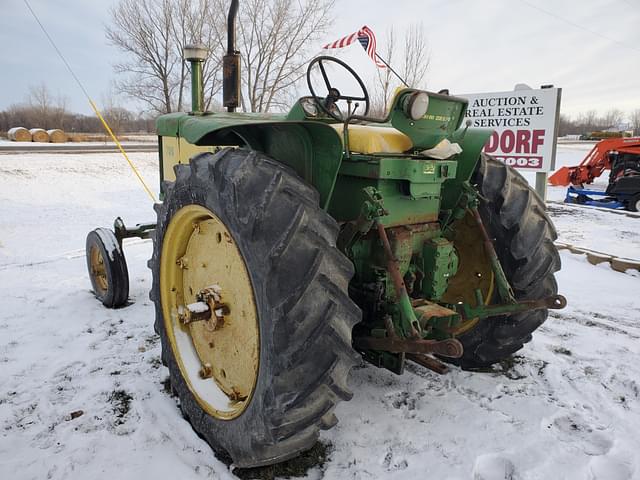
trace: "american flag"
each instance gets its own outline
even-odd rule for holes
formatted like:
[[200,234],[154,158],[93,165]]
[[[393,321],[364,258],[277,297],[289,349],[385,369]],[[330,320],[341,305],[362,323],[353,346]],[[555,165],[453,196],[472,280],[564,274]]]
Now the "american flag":
[[385,64],[379,61],[376,52],[376,38],[374,32],[369,27],[365,25],[358,31],[326,45],[322,49],[328,49],[343,48],[352,44],[357,39],[369,56],[379,68],[385,68]]

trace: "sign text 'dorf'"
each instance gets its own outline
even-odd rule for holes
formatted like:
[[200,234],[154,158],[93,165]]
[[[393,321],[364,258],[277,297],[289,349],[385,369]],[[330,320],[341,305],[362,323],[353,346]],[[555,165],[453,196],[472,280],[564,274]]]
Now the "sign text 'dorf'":
[[483,150],[512,167],[545,173],[552,169],[557,118],[558,99],[560,89],[555,88],[537,89],[531,89],[515,91],[459,95],[469,100],[466,116],[471,122],[472,127],[489,128],[495,130]]

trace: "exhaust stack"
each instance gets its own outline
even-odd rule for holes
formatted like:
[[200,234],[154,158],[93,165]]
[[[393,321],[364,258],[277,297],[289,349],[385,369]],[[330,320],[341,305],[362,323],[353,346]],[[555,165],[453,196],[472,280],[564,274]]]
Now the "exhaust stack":
[[204,45],[200,44],[193,44],[191,45],[186,45],[183,49],[183,54],[185,59],[190,62],[191,68],[191,82],[192,104],[192,113],[203,113],[204,106],[203,97],[203,81],[202,64],[207,57],[208,51]]
[[240,89],[240,52],[236,50],[235,45],[236,36],[235,33],[235,22],[239,6],[239,0],[232,0],[228,14],[227,31],[228,37],[227,52],[223,59],[223,104],[227,109],[228,112],[234,112],[239,105]]

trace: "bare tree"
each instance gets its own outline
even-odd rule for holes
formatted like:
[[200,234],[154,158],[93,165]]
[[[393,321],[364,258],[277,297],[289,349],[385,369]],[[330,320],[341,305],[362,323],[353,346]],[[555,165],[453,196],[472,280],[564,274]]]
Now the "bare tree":
[[402,59],[402,76],[409,86],[413,88],[426,88],[427,81],[426,76],[430,62],[430,55],[424,32],[426,27],[421,23],[414,23],[405,31],[404,42],[404,49]]
[[588,133],[601,130],[609,127],[603,117],[599,116],[597,110],[589,110],[578,115],[576,123],[579,129],[582,133]]
[[125,125],[129,123],[133,120],[133,113],[127,110],[120,104],[119,97],[117,93],[117,84],[114,81],[106,94],[102,95],[101,102],[101,112],[106,121],[114,133],[117,135],[121,134]]
[[[383,47],[379,50],[381,55],[411,88],[426,88],[426,78],[430,61],[430,56],[426,39],[423,23],[416,23],[409,26],[405,31],[401,49],[399,49],[395,32],[393,27],[388,29]],[[383,117],[386,113],[394,93],[397,88],[404,85],[389,68],[377,70],[377,81],[373,90],[371,111],[373,115]]]
[[[182,56],[182,47],[188,43],[203,43],[209,50],[209,56],[203,67],[206,108],[216,108],[220,105],[214,101],[221,88],[221,62],[226,36],[226,17],[228,0],[121,0],[111,11],[111,25],[105,29],[108,40],[128,56],[128,60],[115,66],[116,71],[122,75],[118,86],[122,92],[143,102],[149,110],[160,113],[182,110],[189,90],[188,67]],[[238,21],[238,33],[239,47],[243,54],[242,101],[244,111],[265,111],[275,108],[282,108],[288,90],[303,77],[311,46],[330,26],[334,0],[248,0],[243,2]]]
[[622,122],[623,117],[623,113],[620,109],[613,108],[604,113],[603,122],[605,128],[618,127]]
[[28,94],[26,98],[26,111],[28,123],[35,126],[46,129],[53,128],[64,128],[64,120],[66,112],[67,98],[62,96],[55,97],[44,83],[29,87]]
[[[396,77],[388,67],[384,69],[376,69],[377,77],[377,82],[373,89],[370,110],[370,114],[376,117],[384,117],[388,109],[388,103],[390,100],[397,81]],[[387,30],[386,40],[380,53],[387,62],[392,62],[395,50],[395,33],[393,27]]]
[[180,79],[178,94],[178,110],[184,105],[184,98],[189,88],[188,77],[190,73],[188,64],[183,57],[182,52],[185,45],[195,43],[205,45],[208,49],[208,56],[203,65],[204,105],[205,109],[209,109],[213,104],[215,96],[220,92],[222,84],[220,72],[222,60],[223,42],[226,32],[224,27],[226,12],[223,0],[175,0],[172,30],[175,43],[176,53],[181,58]]
[[119,83],[120,89],[126,94],[143,102],[150,110],[158,112],[172,112],[177,106],[174,98],[176,90],[180,88],[181,80],[179,76],[180,66],[180,57],[176,55],[172,29],[172,19],[173,7],[170,0],[122,0],[110,10],[112,25],[106,27],[106,35],[109,41],[128,56],[131,60],[114,65],[116,72],[126,75]]
[[221,102],[215,100],[222,88],[222,61],[223,53],[226,49],[224,43],[226,39],[226,18],[227,12],[223,0],[200,0],[202,5],[201,11],[191,9],[191,16],[193,20],[189,23],[193,26],[190,34],[192,39],[208,47],[209,53],[207,58],[203,65],[204,105],[205,109],[210,110],[221,108]]
[[331,25],[334,0],[249,0],[242,3],[239,25],[240,49],[243,57],[242,106],[245,111],[259,112],[284,108],[287,90],[293,87],[305,75],[305,68],[310,56],[310,49]]
[[209,105],[213,96],[219,92],[221,85],[219,74],[221,59],[221,37],[223,33],[220,23],[223,19],[220,13],[221,0],[121,0],[111,11],[111,25],[106,28],[106,35],[109,41],[130,59],[115,65],[116,72],[121,74],[118,86],[122,92],[143,102],[149,111],[163,113],[183,110],[189,90],[188,64],[183,57],[183,47],[190,43],[201,43],[209,48],[209,54],[203,68],[205,88],[205,106]]
[[34,86],[30,86],[28,90],[27,103],[31,108],[35,114],[42,118],[48,118],[52,107],[53,101],[52,94],[44,83]]

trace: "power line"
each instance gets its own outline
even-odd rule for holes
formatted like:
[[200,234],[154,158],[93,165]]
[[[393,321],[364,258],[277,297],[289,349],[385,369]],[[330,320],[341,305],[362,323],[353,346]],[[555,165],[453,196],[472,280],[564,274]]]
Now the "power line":
[[627,44],[596,31],[565,18],[558,15],[552,12],[542,8],[525,0],[519,0],[524,4],[531,8],[539,11],[547,15],[557,19],[574,27],[578,28],[587,32],[593,35],[598,36],[611,42],[619,45],[623,47],[640,53],[640,49]]
[[55,43],[28,2],[27,0],[23,0],[23,1],[42,30],[45,35],[72,76],[89,101],[92,101],[88,93],[74,72],[64,56]]
[[102,115],[79,79],[54,41],[45,28],[27,0],[23,1],[62,61],[88,100],[89,104],[107,132],[113,140],[136,176],[141,183],[143,187],[154,203],[156,202],[155,196],[142,177],[135,165],[129,158],[126,152]]

